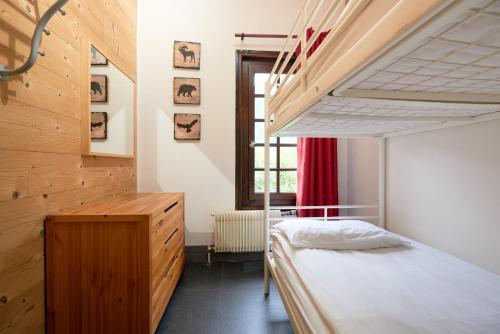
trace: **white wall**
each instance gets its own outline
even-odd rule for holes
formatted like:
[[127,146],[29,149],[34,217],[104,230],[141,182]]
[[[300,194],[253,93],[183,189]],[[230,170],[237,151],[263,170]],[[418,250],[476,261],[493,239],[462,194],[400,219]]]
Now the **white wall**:
[[388,141],[387,171],[388,229],[443,250],[494,272],[500,273],[500,142],[500,120],[473,124],[408,136],[392,138]]
[[[348,139],[347,158],[348,171],[347,176],[348,182],[347,197],[348,204],[355,205],[378,205],[378,165],[379,143],[378,139],[367,138]],[[356,216],[361,215],[378,216],[378,209],[349,209],[349,215]],[[372,223],[379,223],[373,219]]]
[[[139,115],[138,154],[138,191],[178,191],[186,193],[186,224],[188,245],[207,244],[211,242],[212,230],[209,213],[214,210],[234,209],[235,197],[235,51],[240,48],[278,50],[280,40],[247,40],[243,43],[234,37],[235,32],[258,33],[287,33],[303,1],[299,0],[254,0],[250,1],[216,0],[170,1],[150,0],[138,2],[138,111]],[[201,77],[201,106],[174,106],[172,100],[172,81],[174,76]],[[201,42],[201,70],[174,70],[172,64],[173,40]],[[173,138],[173,114],[179,112],[202,114],[201,142],[175,142]]]

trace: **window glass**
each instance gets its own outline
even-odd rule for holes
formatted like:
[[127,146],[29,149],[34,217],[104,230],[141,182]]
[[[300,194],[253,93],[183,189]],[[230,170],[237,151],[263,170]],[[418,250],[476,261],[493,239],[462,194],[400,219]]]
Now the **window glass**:
[[297,138],[295,137],[280,137],[280,143],[283,144],[296,144],[297,142]]
[[[254,158],[255,164],[254,168],[265,168],[264,165],[264,147],[262,146],[256,146],[254,151],[255,153],[255,160]],[[277,166],[277,148],[275,147],[270,147],[270,168],[276,168]]]
[[280,168],[297,168],[297,148],[295,147],[280,147]]
[[[264,171],[255,171],[254,185],[255,193],[263,193],[264,191]],[[276,183],[277,176],[277,172],[275,171],[271,171],[270,174],[270,192],[275,193],[277,192],[277,181]]]
[[295,171],[281,171],[280,174],[280,192],[283,193],[295,193],[297,188],[297,172]]
[[254,80],[254,90],[255,94],[265,94],[265,83],[268,79],[269,77],[269,73],[255,73]]
[[265,99],[260,97],[256,97],[254,100],[255,115],[255,119],[264,119],[265,115]]
[[[260,144],[264,144],[264,122],[255,122],[254,125],[254,142]],[[270,143],[275,144],[277,141],[276,137],[270,137]]]
[[[296,145],[297,139],[294,137],[285,137],[281,138],[271,137],[269,142],[273,145],[270,149],[270,168],[278,171],[271,171],[271,192],[275,192],[284,193],[294,193],[296,190],[296,175],[297,161],[297,152]],[[254,141],[256,145],[253,151],[254,155],[254,169],[264,169],[264,147],[261,145],[264,143],[265,123],[262,121],[264,118],[265,99],[259,94],[264,94],[265,83],[268,78],[268,73],[256,73],[254,79]],[[254,170],[255,181],[254,188],[254,193],[259,193],[264,191],[264,186],[263,182],[264,174],[263,170]],[[279,78],[283,81],[284,74]],[[279,181],[279,187],[276,186]],[[288,146],[280,146],[283,144]],[[278,155],[278,149],[280,154]]]

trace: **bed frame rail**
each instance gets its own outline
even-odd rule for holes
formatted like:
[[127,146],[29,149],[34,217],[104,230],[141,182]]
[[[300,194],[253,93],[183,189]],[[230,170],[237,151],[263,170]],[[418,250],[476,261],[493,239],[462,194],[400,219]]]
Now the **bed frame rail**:
[[[328,46],[343,35],[345,31],[371,1],[372,0],[305,0],[303,5],[296,18],[288,36],[284,43],[266,84],[266,90],[270,99],[274,100],[274,104],[279,106],[281,102],[286,99],[288,95],[281,89],[288,84],[293,85],[301,85],[304,92],[307,87],[307,77],[312,63],[328,50]],[[319,47],[309,59],[307,54],[322,31],[328,31],[330,32],[326,39]],[[310,27],[314,28],[314,32],[311,37],[307,40],[306,31]],[[293,56],[300,45],[301,48],[300,53],[291,64],[291,61]],[[270,118],[273,118],[278,115],[274,115]],[[282,110],[280,107],[276,110]],[[295,40],[292,36],[296,36]]]
[[[316,209],[323,210],[323,215],[319,217],[307,217],[301,218],[293,217],[294,219],[327,221],[350,220],[361,220],[376,221],[379,226],[384,227],[384,205],[383,204],[363,205],[338,205],[316,206],[272,206],[266,205],[265,216],[266,214],[266,225],[265,234],[266,232],[265,259],[264,292],[267,296],[269,292],[269,281],[270,265],[268,257],[271,253],[271,243],[270,232],[273,225],[278,222],[287,220],[292,218],[282,217],[270,218],[270,212],[276,210],[299,210]],[[348,215],[328,216],[328,210],[331,209],[378,209],[378,215],[354,215],[350,216]]]

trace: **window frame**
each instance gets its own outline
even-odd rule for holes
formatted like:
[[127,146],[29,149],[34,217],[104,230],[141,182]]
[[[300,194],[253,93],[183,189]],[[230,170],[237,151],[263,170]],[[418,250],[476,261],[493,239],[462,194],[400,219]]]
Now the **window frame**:
[[[255,121],[261,122],[261,119],[250,118],[249,110],[255,110],[254,97],[264,97],[254,93],[253,83],[251,79],[255,73],[262,73],[263,69],[270,72],[279,53],[271,51],[261,51],[239,50],[236,53],[236,149],[236,180],[235,184],[236,202],[236,210],[262,209],[264,205],[264,193],[253,193],[254,179],[254,171],[265,170],[262,168],[252,168],[255,164],[253,150],[249,149],[253,135]],[[296,193],[271,193],[271,200],[273,205],[286,206],[292,206],[296,204]],[[296,144],[280,144],[279,138],[277,138],[277,143],[270,145],[277,147],[277,168],[270,170],[296,171],[296,168],[285,168],[281,169],[279,165],[280,153],[279,147],[296,147]],[[277,189],[279,192],[279,175],[276,176]],[[263,147],[263,144],[255,144],[255,147]]]

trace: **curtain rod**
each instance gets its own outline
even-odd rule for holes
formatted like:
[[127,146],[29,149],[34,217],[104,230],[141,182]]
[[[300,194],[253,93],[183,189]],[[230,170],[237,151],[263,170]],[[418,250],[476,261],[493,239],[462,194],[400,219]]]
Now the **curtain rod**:
[[[242,42],[245,38],[268,38],[285,39],[289,36],[288,35],[278,34],[262,34],[242,33],[235,33],[235,37],[241,38]],[[292,35],[292,38],[297,38],[297,35]]]

